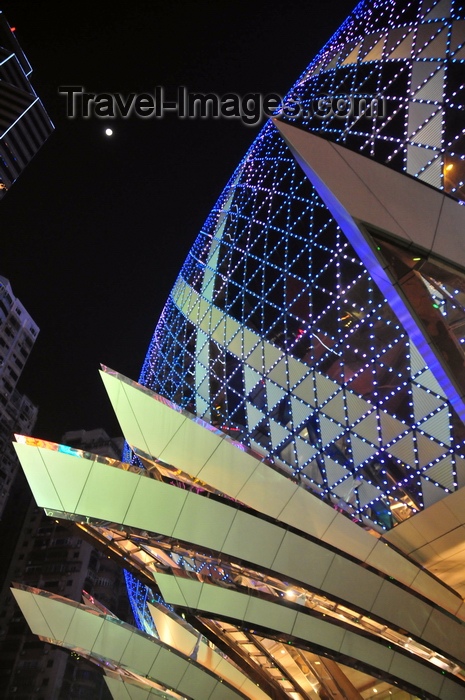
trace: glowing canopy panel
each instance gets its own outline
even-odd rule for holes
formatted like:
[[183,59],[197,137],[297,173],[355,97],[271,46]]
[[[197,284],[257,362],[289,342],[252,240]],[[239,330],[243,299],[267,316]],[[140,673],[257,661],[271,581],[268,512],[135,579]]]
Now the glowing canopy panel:
[[[31,438],[17,437],[16,449],[36,500],[52,517],[70,520],[130,568],[141,580],[157,586],[165,602],[193,617],[195,625],[223,639],[215,619],[225,617],[236,629],[248,631],[250,649],[264,644],[260,637],[281,645],[287,643],[311,653],[326,655],[395,681],[403,688],[430,692],[433,687],[438,697],[448,700],[451,689],[463,690],[465,679],[465,657],[461,649],[465,616],[463,600],[453,589],[425,571],[420,564],[352,522],[348,515],[324,503],[301,484],[294,483],[276,465],[268,464],[225,434],[145,388],[107,369],[102,376],[127,440],[141,463],[137,466]],[[177,630],[175,621],[166,624],[146,616],[150,601],[146,594],[141,608],[135,607],[142,627],[150,633],[155,628],[165,640]],[[293,674],[283,680],[302,698],[302,681]],[[177,647],[182,651],[193,642],[192,634],[180,633]],[[276,687],[275,681],[267,675],[261,682]]]

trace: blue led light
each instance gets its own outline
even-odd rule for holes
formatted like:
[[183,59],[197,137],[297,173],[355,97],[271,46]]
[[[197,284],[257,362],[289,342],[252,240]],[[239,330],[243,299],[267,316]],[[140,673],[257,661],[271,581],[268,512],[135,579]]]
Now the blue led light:
[[[456,455],[464,451],[462,426],[430,369],[325,205],[295,162],[274,125],[266,124],[237,168],[194,243],[156,329],[139,381],[227,432],[246,445],[256,446],[292,477],[333,504],[343,501],[350,515],[363,516],[364,525],[382,531],[425,507],[420,474],[444,494],[452,487],[427,473],[450,454],[449,481],[457,488]],[[424,3],[362,2],[287,93],[307,110],[297,125],[454,195],[458,199],[465,197],[465,132],[456,116],[464,108],[465,88],[459,72],[465,45],[455,40],[454,23],[463,16],[437,17]],[[415,270],[448,328],[459,328],[465,313],[465,284],[448,283],[447,275],[421,261]],[[347,92],[359,98],[383,97],[385,114],[319,119],[311,112],[316,99],[323,94],[338,96]],[[366,502],[360,491],[360,484],[375,486],[381,493]],[[457,329],[457,346],[465,344]],[[449,418],[438,418],[447,406]]]

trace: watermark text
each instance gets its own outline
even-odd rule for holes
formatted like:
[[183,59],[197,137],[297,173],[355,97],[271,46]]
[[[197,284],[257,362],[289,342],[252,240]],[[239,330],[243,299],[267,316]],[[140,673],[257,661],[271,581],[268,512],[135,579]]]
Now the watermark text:
[[184,86],[179,87],[172,99],[167,99],[163,86],[156,86],[152,93],[132,93],[126,94],[105,92],[101,93],[89,92],[81,85],[61,86],[58,91],[66,99],[66,117],[88,119],[93,117],[108,119],[136,117],[143,119],[160,118],[173,114],[181,119],[239,119],[246,125],[254,126],[265,118],[282,116],[297,120],[314,118],[318,119],[377,118],[383,118],[386,112],[384,98],[371,96],[334,95],[322,95],[303,102],[291,97],[283,98],[277,94],[246,93],[242,95],[231,93],[226,94],[191,92]]

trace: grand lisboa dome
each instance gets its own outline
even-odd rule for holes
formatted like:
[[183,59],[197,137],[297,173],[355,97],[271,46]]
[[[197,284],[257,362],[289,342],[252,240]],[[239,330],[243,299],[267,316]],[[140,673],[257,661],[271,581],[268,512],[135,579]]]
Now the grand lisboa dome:
[[[328,698],[415,697],[453,700],[465,697],[465,317],[465,4],[454,0],[364,0],[357,7],[295,83],[274,116],[263,127],[229,181],[194,242],[159,319],[137,384],[105,367],[101,375],[130,448],[120,464],[61,446],[18,436],[17,451],[38,503],[55,517],[73,520],[125,563],[130,596],[139,627],[130,639],[149,640],[164,663],[150,665],[146,649],[125,660],[111,646],[56,637],[60,644],[77,647],[100,664],[113,663],[107,682],[115,698]],[[46,594],[19,587],[13,591],[26,615],[33,605],[54,607]],[[109,479],[115,492],[114,504],[101,504],[95,485]],[[165,675],[167,652],[185,662],[185,670]]]

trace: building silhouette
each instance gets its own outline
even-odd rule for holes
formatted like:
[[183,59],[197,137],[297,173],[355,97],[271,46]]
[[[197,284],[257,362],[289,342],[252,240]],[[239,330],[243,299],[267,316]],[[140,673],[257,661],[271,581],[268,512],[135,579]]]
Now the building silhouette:
[[1,484],[0,489],[0,518],[1,518],[19,467],[12,443],[14,432],[31,432],[36,421],[38,410],[28,397],[20,393],[16,387],[39,332],[39,328],[21,302],[14,295],[9,281],[0,275],[0,471]]
[[[129,446],[124,462],[111,461],[21,436],[15,446],[38,504],[55,517],[74,521],[124,564],[138,632],[87,606],[72,609],[67,601],[17,585],[14,594],[35,633],[80,651],[103,667],[114,698],[173,692],[188,698],[329,698],[414,697],[459,700],[465,692],[465,407],[464,362],[465,320],[464,191],[465,5],[454,0],[366,0],[359,5],[291,88],[275,118],[265,125],[234,173],[192,247],[158,323],[138,384],[105,367],[101,375]],[[63,614],[69,622],[65,630],[57,622]]]
[[0,12],[0,199],[4,195],[53,131],[53,126],[39,98],[35,92],[30,81],[32,69],[4,15]]

